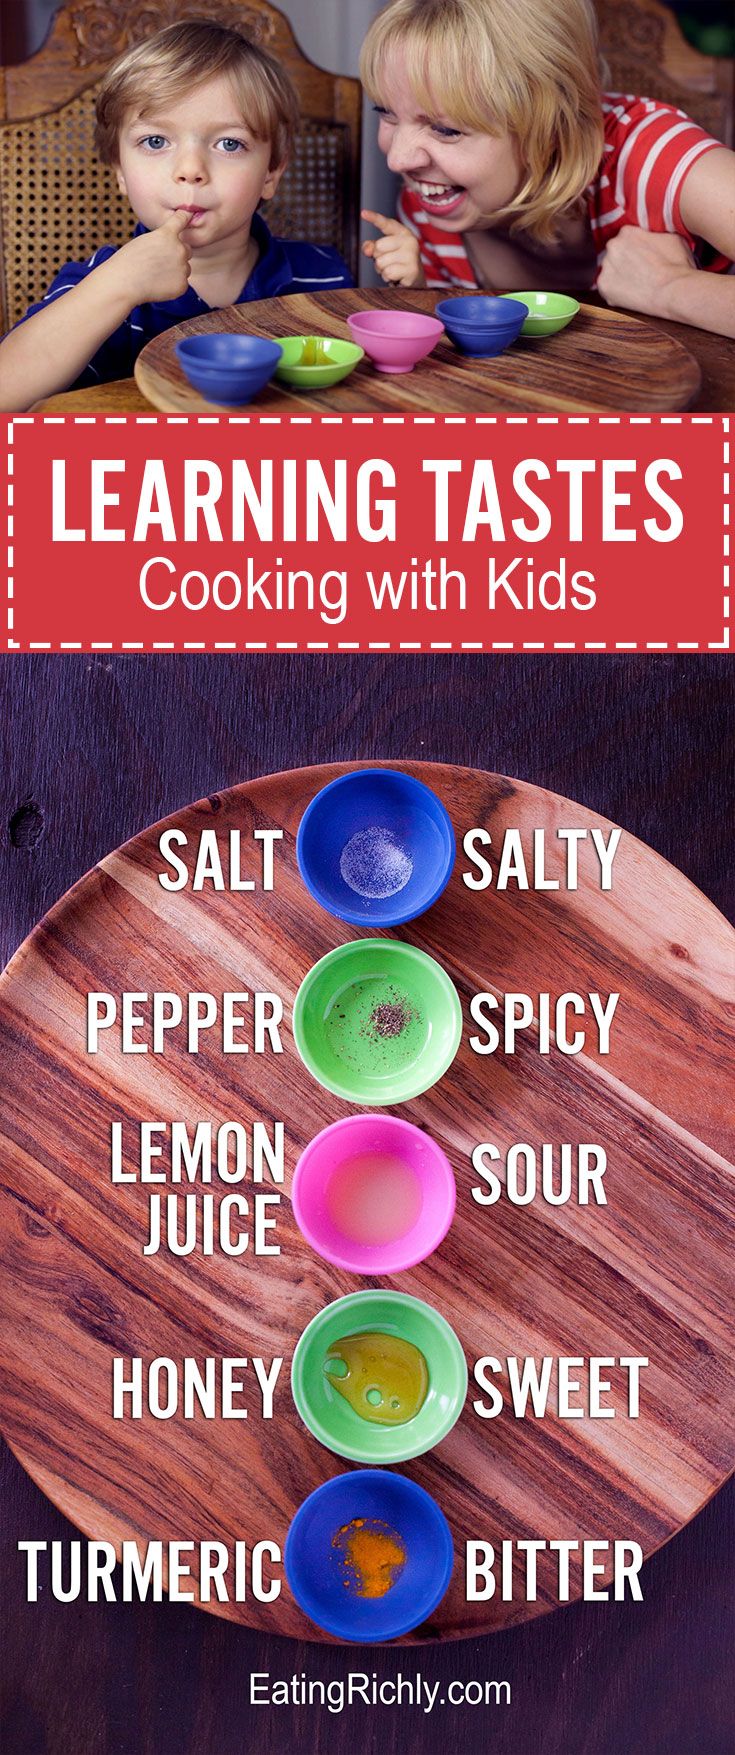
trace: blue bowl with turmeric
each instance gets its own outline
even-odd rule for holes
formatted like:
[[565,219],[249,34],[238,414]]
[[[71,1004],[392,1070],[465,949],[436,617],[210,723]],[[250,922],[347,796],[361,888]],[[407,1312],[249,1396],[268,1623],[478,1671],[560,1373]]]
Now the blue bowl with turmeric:
[[296,1602],[313,1623],[334,1637],[362,1643],[384,1642],[403,1636],[431,1617],[444,1596],[451,1578],[454,1555],[451,1531],[441,1508],[423,1488],[400,1474],[365,1468],[334,1478],[316,1489],[299,1508],[288,1531],[284,1555],[285,1576]]
[[192,386],[206,399],[220,406],[242,406],[251,401],[271,378],[282,356],[281,345],[269,339],[244,333],[226,332],[207,332],[186,336],[176,343],[175,350],[181,368]]

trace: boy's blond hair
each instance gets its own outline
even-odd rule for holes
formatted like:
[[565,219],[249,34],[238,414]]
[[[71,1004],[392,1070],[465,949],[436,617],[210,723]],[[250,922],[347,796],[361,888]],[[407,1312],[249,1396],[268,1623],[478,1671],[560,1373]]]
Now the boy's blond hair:
[[289,77],[271,56],[240,32],[206,20],[172,24],[130,50],[107,71],[97,101],[95,143],[101,160],[110,166],[118,163],[120,130],[126,115],[147,113],[152,105],[175,101],[199,84],[222,77],[229,77],[245,122],[256,139],[271,143],[270,170],[286,161],[298,122],[298,101]]
[[493,217],[508,220],[512,231],[526,231],[541,242],[553,241],[559,216],[574,206],[599,168],[604,144],[596,24],[587,0],[421,0],[394,0],[374,19],[363,44],[360,67],[363,84],[374,102],[384,103],[387,59],[390,52],[400,48],[413,95],[429,117],[442,116],[472,131],[515,136],[525,171],[517,196]]

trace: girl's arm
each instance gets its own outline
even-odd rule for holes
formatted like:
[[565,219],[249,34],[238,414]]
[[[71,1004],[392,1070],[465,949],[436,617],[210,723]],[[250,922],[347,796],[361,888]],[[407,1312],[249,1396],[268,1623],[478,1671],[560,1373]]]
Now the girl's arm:
[[[735,274],[698,272],[685,241],[678,234],[652,232],[626,225],[608,245],[598,280],[599,290],[608,303],[677,321],[735,338]],[[691,234],[704,240],[720,253],[735,261],[735,154],[724,147],[704,154],[692,167],[682,188],[680,211],[683,224]]]

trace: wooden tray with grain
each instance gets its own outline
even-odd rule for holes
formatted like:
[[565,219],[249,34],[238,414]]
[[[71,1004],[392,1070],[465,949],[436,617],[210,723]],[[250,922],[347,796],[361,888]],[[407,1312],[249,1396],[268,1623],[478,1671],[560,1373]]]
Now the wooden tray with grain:
[[365,308],[397,308],[433,312],[441,292],[384,293],[360,288],[321,295],[301,294],[233,306],[180,324],[149,342],[138,357],[134,372],[139,389],[155,408],[172,413],[337,414],[466,414],[517,413],[669,412],[689,408],[701,385],[700,367],[684,346],[668,334],[630,314],[585,304],[565,331],[544,339],[522,339],[496,358],[479,359],[461,355],[444,334],[434,352],[410,372],[396,377],[378,372],[366,357],[346,381],[328,390],[298,391],[273,379],[245,410],[227,409],[207,401],[188,382],[176,356],[175,343],[185,335],[227,330],[277,338],[288,335],[330,335],[350,339],[346,317]]
[[[306,893],[295,864],[295,832],[309,798],[344,768],[333,766],[269,775],[188,807],[169,820],[190,836],[214,825],[224,854],[230,828],[242,830],[245,875],[256,872],[252,828],[284,828],[274,893],[166,892],[159,883],[158,824],[103,860],[54,907],[15,955],[0,983],[0,1297],[2,1301],[1,1427],[18,1457],[47,1495],[88,1535],[101,1540],[283,1540],[294,1511],[314,1487],[347,1467],[303,1428],[291,1401],[287,1366],[304,1325],[329,1300],[369,1283],[327,1265],[301,1240],[287,1198],[294,1165],[307,1140],[350,1108],[317,1086],[299,1063],[288,1025],[294,992],[316,958],[357,933],[323,912]],[[616,854],[614,891],[602,895],[583,843],[577,892],[473,891],[462,884],[462,851],[447,891],[429,913],[397,934],[438,958],[458,986],[466,1021],[459,1056],[439,1086],[399,1111],[443,1143],[459,1187],[455,1223],[435,1256],[391,1283],[434,1304],[456,1328],[470,1364],[470,1394],[457,1426],[435,1451],[402,1467],[437,1498],[453,1529],[458,1559],[448,1596],[412,1641],[468,1636],[520,1622],[555,1606],[553,1577],[542,1555],[537,1602],[465,1602],[463,1554],[466,1539],[635,1539],[648,1555],[677,1531],[723,1482],[735,1463],[732,1267],[735,1221],[732,1012],[735,934],[716,910],[678,871],[626,833]],[[149,1191],[136,1182],[112,1188],[109,1167],[110,1123],[283,1119],[288,1163],[275,1257],[143,1257]],[[216,1043],[192,1057],[174,1039],[163,1056],[120,1054],[117,1036],[94,1057],[84,1052],[86,991],[276,990],[285,1000],[284,1054],[225,1057]],[[474,1361],[486,1356],[646,1355],[639,1419],[479,1418],[472,1410]],[[285,1356],[272,1420],[263,1422],[249,1387],[247,1421],[111,1419],[111,1358],[253,1357]],[[610,1057],[539,1055],[531,1032],[513,1058],[471,1052],[468,1004],[474,991],[540,992],[621,992]],[[608,1153],[607,1206],[477,1206],[470,1152],[484,1142],[601,1142]],[[403,763],[445,799],[460,843],[469,826],[489,827],[495,850],[506,826],[518,826],[529,851],[534,828],[554,829],[601,823],[582,807],[522,782],[450,766]],[[214,1604],[215,1613],[277,1633],[319,1638],[284,1586],[280,1601]],[[580,1567],[572,1564],[571,1596],[581,1594]]]

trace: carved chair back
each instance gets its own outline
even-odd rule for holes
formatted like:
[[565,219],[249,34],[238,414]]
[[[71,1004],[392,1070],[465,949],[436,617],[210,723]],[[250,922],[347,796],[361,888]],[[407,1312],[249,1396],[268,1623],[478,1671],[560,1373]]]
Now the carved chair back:
[[70,0],[56,14],[48,37],[38,54],[17,67],[0,68],[0,333],[11,326],[40,295],[65,261],[86,258],[102,242],[120,245],[131,236],[131,211],[110,170],[98,163],[93,144],[95,95],[108,65],[126,49],[172,21],[203,17],[246,29],[287,69],[299,93],[302,121],[289,166],[267,211],[268,223],[276,233],[336,246],[356,273],[359,229],[361,96],[359,81],[322,71],[302,55],[286,17],[264,0],[103,0]]
[[735,86],[733,61],[705,56],[687,42],[673,13],[658,0],[594,0],[600,29],[601,47],[610,74],[608,89],[658,99],[675,104],[726,145],[732,146]]

